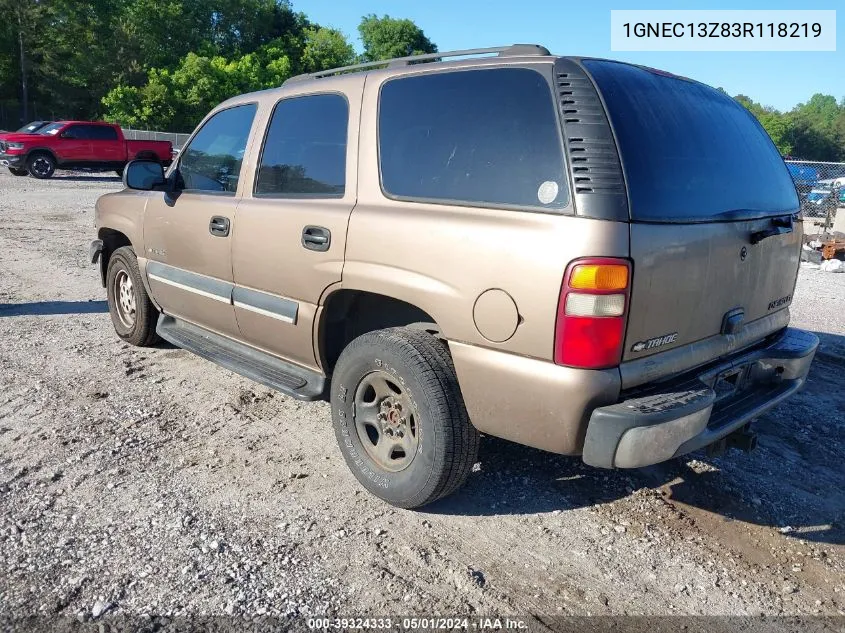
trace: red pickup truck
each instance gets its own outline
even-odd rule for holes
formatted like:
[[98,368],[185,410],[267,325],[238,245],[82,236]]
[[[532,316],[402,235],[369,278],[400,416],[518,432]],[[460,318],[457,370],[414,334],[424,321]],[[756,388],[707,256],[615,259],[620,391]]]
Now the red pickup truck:
[[122,175],[123,168],[128,161],[139,158],[157,160],[165,167],[172,161],[172,145],[169,141],[125,140],[120,126],[102,122],[70,121],[59,121],[47,125],[34,133],[26,134],[13,133],[5,135],[0,141],[0,164],[7,166],[13,175],[24,176],[28,174],[39,179],[51,178],[56,169],[78,169],[113,170]]

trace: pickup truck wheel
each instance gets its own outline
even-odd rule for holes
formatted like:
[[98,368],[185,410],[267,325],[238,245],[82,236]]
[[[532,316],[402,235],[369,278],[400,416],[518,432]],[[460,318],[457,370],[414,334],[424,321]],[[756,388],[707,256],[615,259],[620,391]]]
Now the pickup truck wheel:
[[152,303],[144,288],[135,254],[131,247],[121,247],[114,251],[109,259],[106,276],[107,295],[109,310],[114,327],[119,337],[133,345],[144,347],[153,345],[159,340],[155,330],[159,312]]
[[9,170],[10,173],[15,176],[26,176],[29,174],[28,173],[27,169],[19,168],[14,168],[10,167]]
[[395,506],[405,508],[419,507],[451,494],[464,483],[477,456],[479,435],[469,420],[460,391],[454,367],[445,344],[425,331],[402,328],[393,328],[364,334],[351,342],[343,351],[336,365],[332,380],[331,405],[336,436],[346,462],[358,480],[369,492]]
[[55,159],[49,154],[41,152],[30,155],[27,161],[27,169],[29,174],[38,179],[48,179],[54,174],[56,166]]

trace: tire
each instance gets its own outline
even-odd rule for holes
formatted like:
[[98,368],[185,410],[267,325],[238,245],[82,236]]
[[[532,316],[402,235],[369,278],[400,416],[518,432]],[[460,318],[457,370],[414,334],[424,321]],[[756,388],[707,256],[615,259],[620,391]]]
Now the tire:
[[106,280],[107,296],[110,315],[116,332],[120,338],[133,345],[143,347],[154,345],[159,339],[155,330],[159,313],[151,301],[143,285],[135,253],[131,247],[126,246],[117,249],[112,253],[107,266]]
[[9,171],[12,175],[20,177],[29,175],[27,169],[23,168],[15,168],[9,167]]
[[479,434],[469,421],[452,361],[445,343],[425,331],[406,328],[393,328],[364,334],[351,342],[340,355],[332,379],[331,396],[332,416],[337,440],[347,464],[360,483],[372,494],[397,507],[417,508],[449,495],[464,483],[477,457]]
[[50,154],[43,152],[37,152],[30,155],[27,160],[27,170],[34,178],[41,179],[48,179],[53,176],[56,166],[55,160]]

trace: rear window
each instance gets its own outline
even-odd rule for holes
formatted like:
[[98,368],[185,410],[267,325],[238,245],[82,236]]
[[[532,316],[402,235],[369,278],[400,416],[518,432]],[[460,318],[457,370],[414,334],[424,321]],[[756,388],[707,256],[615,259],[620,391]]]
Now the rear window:
[[567,206],[568,194],[563,168],[562,148],[554,101],[547,81],[539,72],[524,68],[500,68],[435,73],[390,80],[382,86],[379,110],[379,150],[382,184],[387,194],[398,198],[483,206],[501,206],[538,207],[549,211]]
[[584,65],[591,73],[601,92],[614,128],[627,181],[632,219],[643,221],[695,221],[743,219],[797,211],[798,201],[793,182],[778,151],[756,119],[741,105],[713,88],[685,79],[616,62],[585,60]]

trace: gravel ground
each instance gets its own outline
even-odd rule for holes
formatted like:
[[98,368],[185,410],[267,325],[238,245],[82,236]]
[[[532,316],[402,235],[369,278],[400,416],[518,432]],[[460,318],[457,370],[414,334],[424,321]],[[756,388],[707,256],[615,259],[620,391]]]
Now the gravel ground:
[[641,470],[612,472],[588,468],[577,459],[553,455],[485,437],[479,460],[467,486],[454,496],[418,512],[392,509],[360,490],[336,449],[327,403],[302,404],[170,346],[141,350],[123,344],[113,332],[96,270],[86,260],[96,197],[121,186],[116,178],[65,174],[45,182],[12,176],[0,170],[0,543],[0,620],[39,616],[38,622],[99,622],[140,617],[272,616],[300,629],[307,616],[518,615],[541,628],[557,615],[845,615],[845,395],[838,353],[845,338],[845,275],[802,268],[793,306],[794,323],[824,334],[824,354],[816,360],[805,390],[757,422],[761,447],[751,455],[732,451],[720,459],[700,455]]

